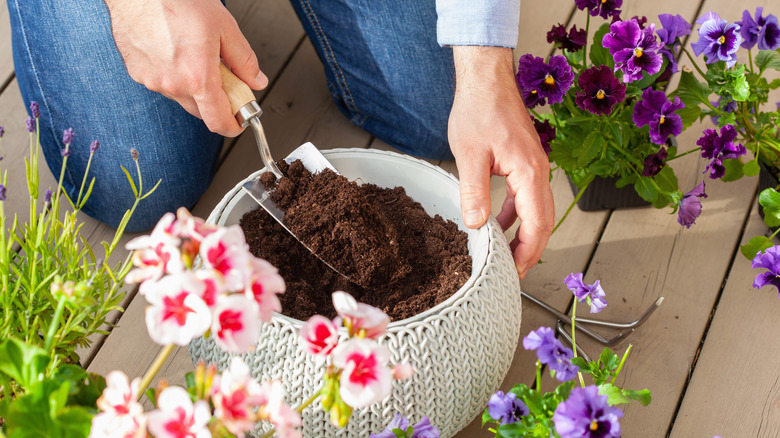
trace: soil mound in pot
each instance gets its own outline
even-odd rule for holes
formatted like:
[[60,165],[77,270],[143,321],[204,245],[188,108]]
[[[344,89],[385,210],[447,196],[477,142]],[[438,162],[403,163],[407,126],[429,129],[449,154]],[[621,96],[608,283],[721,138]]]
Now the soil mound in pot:
[[370,184],[359,185],[329,170],[313,176],[297,161],[289,165],[284,162],[277,163],[285,175],[276,186],[272,174],[266,173],[260,179],[269,187],[275,186],[271,199],[285,212],[285,224],[321,256],[355,281],[351,283],[330,269],[290,235],[262,208],[247,213],[240,222],[252,254],[267,260],[278,268],[287,285],[287,292],[280,297],[284,314],[304,321],[314,314],[335,317],[331,301],[331,292],[343,289],[360,301],[382,309],[394,320],[409,318],[446,300],[467,281],[471,273],[471,259],[467,246],[467,234],[458,229],[457,225],[438,216],[430,217],[418,203],[409,198],[402,187],[389,189]]

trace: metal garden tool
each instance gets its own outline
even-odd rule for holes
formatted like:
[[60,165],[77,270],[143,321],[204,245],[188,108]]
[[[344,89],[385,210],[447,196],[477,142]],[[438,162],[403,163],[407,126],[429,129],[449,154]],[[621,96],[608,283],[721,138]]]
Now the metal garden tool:
[[[262,160],[267,170],[272,172],[278,181],[283,175],[272,157],[260,118],[262,111],[249,86],[231,72],[224,64],[220,64],[220,71],[222,79],[222,87],[229,99],[232,111],[241,127],[249,126],[254,134]],[[307,245],[296,236],[284,223],[284,213],[270,197],[270,193],[259,179],[245,183],[243,187],[252,198],[259,204],[300,243],[319,259],[334,271],[349,279],[327,261],[323,259]],[[329,161],[309,142],[295,149],[284,159],[289,163],[299,159],[308,171],[314,174],[328,168],[338,173]]]

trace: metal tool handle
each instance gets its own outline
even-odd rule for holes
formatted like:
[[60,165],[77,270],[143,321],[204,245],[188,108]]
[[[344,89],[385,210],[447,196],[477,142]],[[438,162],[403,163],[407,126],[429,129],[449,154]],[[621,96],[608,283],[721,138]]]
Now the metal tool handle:
[[253,92],[249,86],[234,74],[222,63],[220,63],[220,72],[222,80],[222,87],[228,97],[232,111],[238,122],[243,127],[250,126],[256,138],[259,151],[265,167],[275,175],[278,180],[283,175],[272,157],[264,131],[259,119],[262,114],[262,110],[256,100]]

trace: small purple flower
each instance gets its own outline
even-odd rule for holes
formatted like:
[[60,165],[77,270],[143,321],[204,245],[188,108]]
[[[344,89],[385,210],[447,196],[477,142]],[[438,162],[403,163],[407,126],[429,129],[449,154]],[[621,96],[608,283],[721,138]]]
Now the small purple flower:
[[616,22],[610,25],[610,32],[605,35],[602,40],[603,46],[609,50],[615,61],[615,71],[621,70],[623,74],[623,82],[628,83],[642,78],[643,70],[652,75],[659,72],[662,64],[662,56],[655,52],[661,47],[654,35],[655,25],[651,23],[646,29],[640,29],[639,24],[634,20]]
[[[396,438],[396,434],[392,431],[399,429],[405,432],[409,429],[409,420],[401,415],[400,413],[396,413],[395,418],[388,423],[383,431],[377,434],[370,434],[368,438]],[[429,418],[426,415],[422,420],[413,426],[413,430],[411,438],[439,438],[440,432],[436,426],[430,424]]]
[[560,55],[552,56],[549,64],[544,63],[544,59],[527,53],[520,58],[516,77],[523,94],[526,105],[530,108],[537,104],[544,105],[546,99],[551,104],[562,102],[564,96],[574,81],[574,75],[565,57]]
[[90,145],[90,147],[89,149],[91,154],[94,154],[97,150],[99,148],[100,144],[98,140],[93,140]]
[[388,423],[383,431],[377,434],[370,434],[369,438],[396,438],[396,434],[392,431],[395,429],[400,429],[404,431],[408,430],[409,424],[408,419],[402,416],[397,412],[394,418]]
[[658,51],[668,58],[671,73],[677,73],[677,65],[676,52],[680,44],[680,37],[690,34],[692,26],[680,15],[660,14],[659,19],[663,28],[656,31],[657,35],[661,41],[663,47]]
[[37,102],[33,101],[30,104],[30,110],[33,118],[37,119],[41,117],[39,105]]
[[644,165],[642,175],[648,177],[652,177],[658,174],[665,166],[665,162],[668,156],[668,152],[666,148],[662,147],[657,153],[647,156],[644,161]]
[[0,126],[0,138],[2,138],[5,132],[5,130],[3,126]]
[[737,61],[736,53],[742,42],[742,38],[739,33],[740,29],[740,25],[736,23],[728,24],[727,20],[722,20],[718,15],[712,12],[708,12],[696,22],[702,24],[698,31],[700,38],[697,42],[691,44],[696,56],[703,54],[706,56],[706,63],[710,64],[719,61],[724,61],[729,68],[733,66]]
[[139,159],[139,153],[137,149],[133,147],[130,149],[130,153],[133,160],[136,161]]
[[426,415],[421,421],[413,425],[413,429],[412,438],[440,438],[440,431],[437,426],[431,424],[429,419]]
[[576,102],[577,106],[594,114],[605,115],[609,115],[615,104],[622,102],[625,98],[626,86],[618,81],[607,66],[603,65],[597,67],[593,67],[583,71],[578,79],[578,83],[581,90],[576,96]]
[[65,158],[70,156],[71,152],[68,146],[64,147],[66,148],[61,149],[61,157]]
[[594,284],[590,285],[583,283],[583,273],[572,273],[563,280],[568,289],[572,291],[577,300],[581,302],[589,298],[589,302],[591,309],[591,313],[597,313],[604,309],[607,305],[607,301],[605,299],[605,293],[603,289],[600,285],[600,280],[596,280]]
[[688,228],[695,223],[695,221],[701,213],[702,209],[701,203],[699,199],[700,197],[707,198],[704,181],[702,181],[699,185],[684,195],[680,200],[678,206],[678,216],[677,220],[679,224]]
[[5,201],[6,199],[6,187],[2,184],[0,184],[0,201]]
[[73,129],[71,128],[67,128],[69,129],[64,130],[62,140],[63,142],[66,146],[72,144],[74,135],[73,133]]
[[762,17],[763,7],[756,7],[755,21],[751,16],[748,10],[743,11],[743,20],[735,23],[741,26],[740,32],[743,39],[741,46],[749,50],[758,43],[759,50],[776,50],[780,45],[780,28],[777,17],[771,14],[766,17]]
[[522,420],[520,418],[529,414],[529,410],[525,403],[517,398],[516,394],[510,392],[506,394],[502,391],[498,391],[490,397],[488,404],[488,412],[490,417],[500,422],[500,425],[516,423]]
[[728,159],[734,159],[746,153],[746,148],[741,144],[734,145],[737,134],[736,128],[731,125],[725,125],[720,130],[720,137],[714,129],[707,129],[703,132],[703,136],[697,141],[697,145],[701,146],[701,157],[711,160],[705,168],[705,174],[709,169],[709,177],[712,179],[718,179],[724,176],[726,170],[721,160]]
[[577,29],[576,24],[567,32],[565,25],[559,24],[552,27],[552,28],[547,34],[547,41],[550,43],[556,43],[560,44],[560,47],[571,52],[575,52],[583,48],[587,42],[587,34],[585,29]]
[[682,132],[683,126],[681,117],[673,112],[686,107],[678,97],[674,97],[674,101],[670,102],[663,91],[657,91],[647,88],[642,92],[642,100],[638,101],[634,108],[633,121],[638,127],[642,127],[646,125],[650,127],[649,134],[651,141],[656,144],[664,144],[670,135],[675,137]]
[[51,201],[52,195],[52,191],[50,187],[49,189],[47,189],[44,195],[44,203],[50,203]]
[[534,117],[532,117],[535,130],[539,136],[541,144],[544,150],[548,156],[551,151],[551,143],[556,137],[556,131],[554,127],[550,124],[549,120],[540,121]]
[[754,269],[761,268],[769,269],[767,272],[759,273],[756,277],[753,283],[753,288],[760,289],[766,285],[775,286],[780,294],[780,246],[773,246],[761,252],[759,252],[752,261],[752,266]]
[[552,329],[548,327],[540,327],[538,330],[530,332],[523,340],[523,347],[527,350],[536,350],[538,359],[540,363],[548,365],[550,369],[556,371],[556,378],[560,381],[564,382],[573,379],[579,368],[570,362],[573,355],[573,351],[565,346],[556,338]]
[[[727,113],[734,113],[737,109],[737,103],[732,99],[730,99],[724,104],[722,95],[716,102],[710,101],[712,105]],[[712,115],[710,117],[714,125],[718,125],[718,123],[720,116]]]
[[617,438],[621,436],[621,430],[619,419],[623,416],[623,412],[617,407],[609,406],[608,402],[608,396],[598,394],[598,388],[594,385],[583,388],[577,387],[573,388],[568,399],[558,404],[553,416],[556,432],[563,438]]
[[26,120],[26,128],[29,133],[34,133],[36,128],[36,122],[34,118],[30,117],[29,116]]
[[619,15],[621,11],[618,8],[622,7],[623,0],[575,0],[576,6],[581,10],[588,9],[591,16],[595,16],[600,15],[602,18],[607,19],[611,17]]

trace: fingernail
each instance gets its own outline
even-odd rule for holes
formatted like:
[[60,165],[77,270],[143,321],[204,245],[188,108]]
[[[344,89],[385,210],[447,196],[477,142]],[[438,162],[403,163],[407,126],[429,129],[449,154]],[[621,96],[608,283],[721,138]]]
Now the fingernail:
[[267,85],[268,81],[268,79],[265,74],[262,71],[257,75],[256,82],[263,88]]
[[467,227],[474,227],[479,226],[482,222],[483,217],[482,215],[482,211],[478,209],[473,209],[465,212],[464,215],[464,221]]

